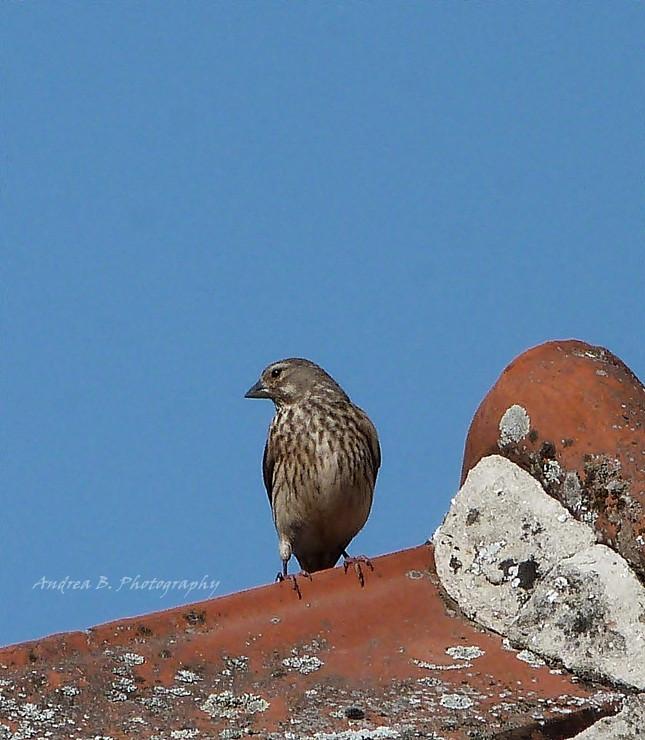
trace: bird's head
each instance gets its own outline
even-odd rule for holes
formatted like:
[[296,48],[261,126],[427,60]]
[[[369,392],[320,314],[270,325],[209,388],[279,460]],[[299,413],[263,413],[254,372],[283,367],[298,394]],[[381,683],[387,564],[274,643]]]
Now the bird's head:
[[245,398],[253,398],[270,399],[279,407],[298,403],[309,397],[331,398],[336,399],[349,400],[342,388],[319,366],[308,360],[300,358],[291,358],[272,363],[262,373],[258,382],[245,394]]

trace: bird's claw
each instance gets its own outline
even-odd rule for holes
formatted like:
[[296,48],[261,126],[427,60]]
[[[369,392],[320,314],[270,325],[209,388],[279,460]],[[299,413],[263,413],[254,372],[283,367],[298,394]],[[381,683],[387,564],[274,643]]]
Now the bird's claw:
[[344,560],[343,564],[344,572],[347,573],[349,566],[353,565],[360,583],[361,587],[364,587],[365,579],[361,566],[361,562],[373,571],[374,569],[373,565],[369,559],[365,555],[353,556],[344,555]]
[[299,586],[297,580],[297,575],[312,580],[311,575],[307,571],[301,570],[298,574],[294,574],[288,575],[282,572],[278,572],[276,576],[276,582],[281,582],[287,580],[291,580],[293,589],[297,594],[299,599],[302,599],[302,594]]

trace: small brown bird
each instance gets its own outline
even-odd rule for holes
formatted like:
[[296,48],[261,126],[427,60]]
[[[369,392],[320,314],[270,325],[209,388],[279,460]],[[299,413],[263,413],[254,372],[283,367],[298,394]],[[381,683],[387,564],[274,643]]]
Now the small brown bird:
[[[263,461],[263,475],[279,540],[279,553],[284,566],[278,577],[281,581],[287,577],[288,562],[292,554],[296,556],[304,575],[334,566],[342,555],[345,559],[345,569],[353,562],[362,585],[363,579],[359,561],[371,565],[365,557],[350,558],[345,551],[350,542],[363,527],[369,515],[381,455],[376,429],[366,414],[351,402],[346,393],[321,367],[306,359],[292,358],[273,363],[262,372],[260,379],[246,394],[246,398],[272,399],[277,410],[269,428]],[[295,590],[300,592],[293,576]]]

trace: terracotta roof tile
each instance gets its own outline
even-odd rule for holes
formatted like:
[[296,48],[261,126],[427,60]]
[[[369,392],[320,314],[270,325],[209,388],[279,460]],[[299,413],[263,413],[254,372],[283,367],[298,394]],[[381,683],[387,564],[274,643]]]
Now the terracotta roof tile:
[[339,568],[314,574],[312,582],[303,579],[301,601],[287,581],[175,609],[103,625],[84,632],[62,634],[0,650],[0,737],[131,738],[233,738],[255,733],[262,738],[330,738],[493,737],[516,738],[569,737],[599,717],[616,711],[620,696],[580,682],[504,645],[500,636],[472,625],[442,596],[435,573],[432,547],[426,545],[374,559],[374,571],[367,571],[364,589],[351,570],[346,574]]

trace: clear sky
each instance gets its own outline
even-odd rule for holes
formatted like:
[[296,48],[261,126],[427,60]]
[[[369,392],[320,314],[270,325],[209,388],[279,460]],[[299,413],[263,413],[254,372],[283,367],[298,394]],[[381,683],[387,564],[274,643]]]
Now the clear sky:
[[[372,515],[349,551],[373,556],[422,543],[438,526],[458,485],[464,440],[473,413],[504,367],[520,352],[547,339],[575,337],[611,348],[642,378],[645,374],[644,317],[644,222],[645,18],[641,3],[447,2],[267,2],[4,2],[0,7],[2,83],[1,137],[2,329],[2,473],[0,645],[195,601],[212,593],[173,586],[164,592],[131,587],[146,581],[216,581],[215,596],[271,582],[280,566],[276,538],[259,468],[272,404],[242,398],[267,363],[300,355],[322,364],[371,417],[380,432],[383,458]],[[36,584],[67,578],[91,583],[90,589],[50,591]]]

